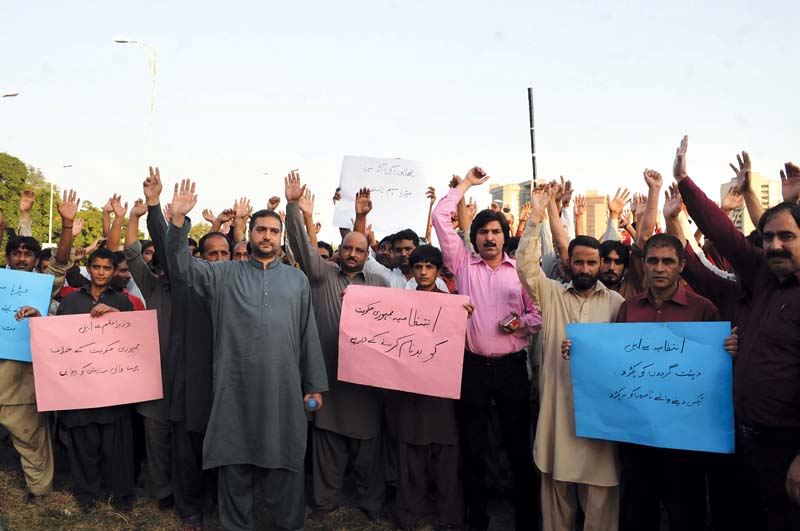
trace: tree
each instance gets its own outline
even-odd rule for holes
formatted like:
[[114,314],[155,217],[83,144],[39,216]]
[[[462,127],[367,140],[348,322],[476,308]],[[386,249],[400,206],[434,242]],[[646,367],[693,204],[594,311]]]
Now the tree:
[[191,227],[189,237],[193,238],[194,240],[199,242],[200,238],[211,230],[211,225],[205,222],[199,222]]

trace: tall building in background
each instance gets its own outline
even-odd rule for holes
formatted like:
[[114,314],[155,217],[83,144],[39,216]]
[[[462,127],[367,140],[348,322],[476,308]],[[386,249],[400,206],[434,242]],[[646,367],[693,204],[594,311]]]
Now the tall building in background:
[[492,201],[497,203],[502,208],[509,208],[514,217],[514,221],[518,223],[522,205],[526,203],[530,202],[531,190],[531,181],[527,180],[516,184],[490,185],[489,191]]
[[585,223],[586,234],[594,237],[598,239],[604,234],[608,220],[608,206],[606,196],[596,190],[588,190],[585,195],[586,201]]
[[[770,179],[757,172],[751,172],[751,186],[756,193],[762,206],[765,210],[777,204],[782,201],[781,182],[777,179]],[[751,233],[756,228],[750,219],[745,206],[734,210],[729,214],[737,229],[746,235]],[[729,181],[720,185],[720,203],[727,193],[736,183],[736,179],[734,178]]]

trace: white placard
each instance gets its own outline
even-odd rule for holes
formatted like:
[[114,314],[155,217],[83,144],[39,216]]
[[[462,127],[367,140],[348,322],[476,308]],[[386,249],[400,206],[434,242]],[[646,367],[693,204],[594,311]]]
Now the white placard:
[[335,206],[333,224],[337,227],[353,228],[351,220],[355,218],[355,195],[361,187],[370,187],[373,209],[367,219],[375,232],[392,233],[408,228],[423,236],[426,228],[429,201],[426,197],[427,186],[430,180],[422,163],[412,160],[345,156],[343,160],[340,179],[341,199]]

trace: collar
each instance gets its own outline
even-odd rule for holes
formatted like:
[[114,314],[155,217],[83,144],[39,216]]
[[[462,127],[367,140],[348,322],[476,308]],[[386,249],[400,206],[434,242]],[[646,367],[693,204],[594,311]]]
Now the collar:
[[[666,299],[664,302],[670,301],[682,306],[688,306],[687,292],[685,287],[679,283],[676,290],[670,299]],[[639,301],[642,304],[648,303],[655,306],[655,301],[649,288],[636,296],[635,296]]]
[[[338,270],[339,274],[339,275],[347,277],[348,279],[350,278],[348,274],[337,264],[336,266]],[[356,272],[356,276],[361,276],[362,280],[363,278],[366,283],[366,275],[363,269],[357,273]]]
[[[91,292],[91,282],[81,287],[79,291],[83,292],[89,296],[93,298]],[[109,284],[104,291],[100,294],[101,298],[106,292],[119,293],[119,291],[115,289]]]
[[[248,257],[247,263],[251,266],[257,269],[262,270],[264,269],[262,262],[257,259],[251,254]],[[281,262],[281,258],[276,256],[268,265],[266,269],[272,269],[278,267]]]
[[[515,268],[516,268],[516,264],[515,260],[509,257],[507,253],[503,252],[503,259],[499,265],[508,264]],[[482,262],[488,266],[483,258],[479,254],[475,253],[471,253],[470,262],[472,264],[477,264]]]
[[[598,279],[595,284],[591,293],[601,292],[610,289],[603,285],[601,281]],[[566,291],[572,291],[577,294],[578,293],[574,286],[572,281],[565,285]]]

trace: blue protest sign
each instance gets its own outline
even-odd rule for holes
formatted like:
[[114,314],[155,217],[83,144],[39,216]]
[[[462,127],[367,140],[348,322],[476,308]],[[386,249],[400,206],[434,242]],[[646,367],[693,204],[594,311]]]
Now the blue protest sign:
[[682,322],[667,323],[567,324],[567,334],[572,343],[569,361],[572,375],[576,430],[578,436],[634,443],[651,446],[732,454],[734,447],[732,388],[732,358],[721,346],[732,328],[728,322]]
[[31,362],[30,336],[28,320],[16,321],[15,316],[18,309],[23,306],[31,306],[39,310],[42,316],[47,316],[54,279],[52,275],[25,272],[6,269],[0,269],[0,359],[8,359],[20,361]]

